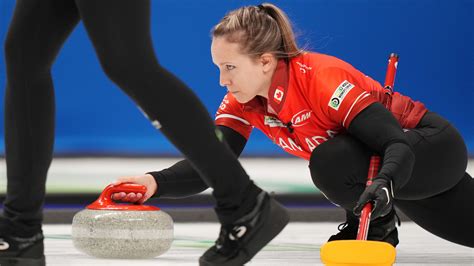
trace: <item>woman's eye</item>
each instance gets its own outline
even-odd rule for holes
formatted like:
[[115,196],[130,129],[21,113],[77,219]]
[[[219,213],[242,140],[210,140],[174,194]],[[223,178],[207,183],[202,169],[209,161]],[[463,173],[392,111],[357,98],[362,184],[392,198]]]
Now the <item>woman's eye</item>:
[[235,66],[231,65],[226,65],[226,70],[231,70],[235,69]]

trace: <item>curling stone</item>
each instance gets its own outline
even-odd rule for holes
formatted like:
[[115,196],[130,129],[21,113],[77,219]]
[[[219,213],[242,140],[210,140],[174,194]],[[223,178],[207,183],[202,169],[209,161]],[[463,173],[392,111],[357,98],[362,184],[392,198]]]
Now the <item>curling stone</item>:
[[132,192],[145,194],[147,188],[141,185],[129,183],[124,183],[119,185],[110,185],[105,188],[98,199],[83,210],[79,212],[73,217],[72,230],[72,237],[74,246],[79,250],[94,257],[105,258],[142,259],[153,258],[166,252],[171,246],[173,239],[173,220],[169,215],[157,207],[151,206],[132,204],[121,204],[115,203],[111,198],[111,194],[119,192]]

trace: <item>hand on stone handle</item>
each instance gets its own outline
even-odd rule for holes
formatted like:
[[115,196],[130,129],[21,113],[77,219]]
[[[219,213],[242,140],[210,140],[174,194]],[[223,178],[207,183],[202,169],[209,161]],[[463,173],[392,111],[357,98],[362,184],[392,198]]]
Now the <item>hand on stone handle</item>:
[[143,195],[140,193],[131,193],[121,192],[115,193],[111,196],[113,200],[126,202],[142,204],[147,201],[150,197],[154,195],[158,187],[156,182],[152,175],[148,174],[138,176],[132,176],[120,177],[112,184],[117,185],[128,182],[143,185],[147,188],[147,192]]

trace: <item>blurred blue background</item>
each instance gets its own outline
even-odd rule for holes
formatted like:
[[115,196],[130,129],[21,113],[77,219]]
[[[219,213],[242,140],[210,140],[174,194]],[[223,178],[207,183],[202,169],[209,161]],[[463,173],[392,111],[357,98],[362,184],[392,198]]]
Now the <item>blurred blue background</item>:
[[[386,66],[386,59],[390,52],[396,52],[401,55],[395,89],[417,100],[424,102],[429,109],[443,115],[457,127],[466,140],[470,154],[474,156],[474,44],[474,29],[471,24],[474,14],[474,0],[290,0],[273,2],[287,12],[294,24],[300,45],[319,52],[333,55],[347,61],[363,72],[383,83]],[[57,123],[55,150],[57,155],[180,155],[162,135],[155,130],[132,103],[103,73],[81,23],[65,44],[53,68],[57,107],[56,118]],[[209,30],[228,11],[244,5],[260,4],[256,1],[182,0],[152,0],[152,33],[157,54],[161,63],[177,75],[194,90],[213,116],[225,92],[218,84],[218,70],[211,62]],[[255,156],[285,155],[261,133],[254,131],[244,154]],[[0,38],[3,53],[3,44],[14,6],[15,0],[0,0]],[[3,119],[3,98],[5,87],[5,61],[2,53],[0,68],[0,136],[4,136]],[[180,112],[179,102],[170,112]],[[0,145],[0,155],[5,151],[3,141]]]

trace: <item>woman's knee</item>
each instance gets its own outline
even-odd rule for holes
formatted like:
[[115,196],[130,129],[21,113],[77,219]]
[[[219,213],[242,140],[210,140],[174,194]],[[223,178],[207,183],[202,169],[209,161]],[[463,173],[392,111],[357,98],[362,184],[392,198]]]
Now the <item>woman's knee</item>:
[[5,41],[4,48],[6,64],[8,70],[11,71],[18,68],[18,66],[24,58],[22,51],[21,42],[17,40],[17,39],[13,37],[13,34],[9,34],[6,39]]
[[358,172],[362,169],[368,170],[368,165],[370,153],[369,151],[361,142],[349,135],[339,135],[325,142],[317,147],[312,153],[310,159],[310,166],[311,172],[315,174],[322,182],[331,181],[333,180],[327,180],[331,176],[339,176],[338,180],[345,176],[352,175]]
[[131,86],[135,89],[142,86],[137,86],[138,84],[142,85],[148,80],[150,80],[150,76],[154,76],[159,75],[161,66],[158,63],[155,57],[149,58],[145,58],[139,55],[125,51],[117,51],[112,49],[110,50],[99,54],[99,59],[103,70],[107,77],[117,84],[123,89],[126,89]]
[[340,135],[320,145],[312,152],[309,166],[313,182],[332,202],[342,206],[352,205],[363,190],[365,186],[369,162],[370,152],[360,141],[348,135]]

